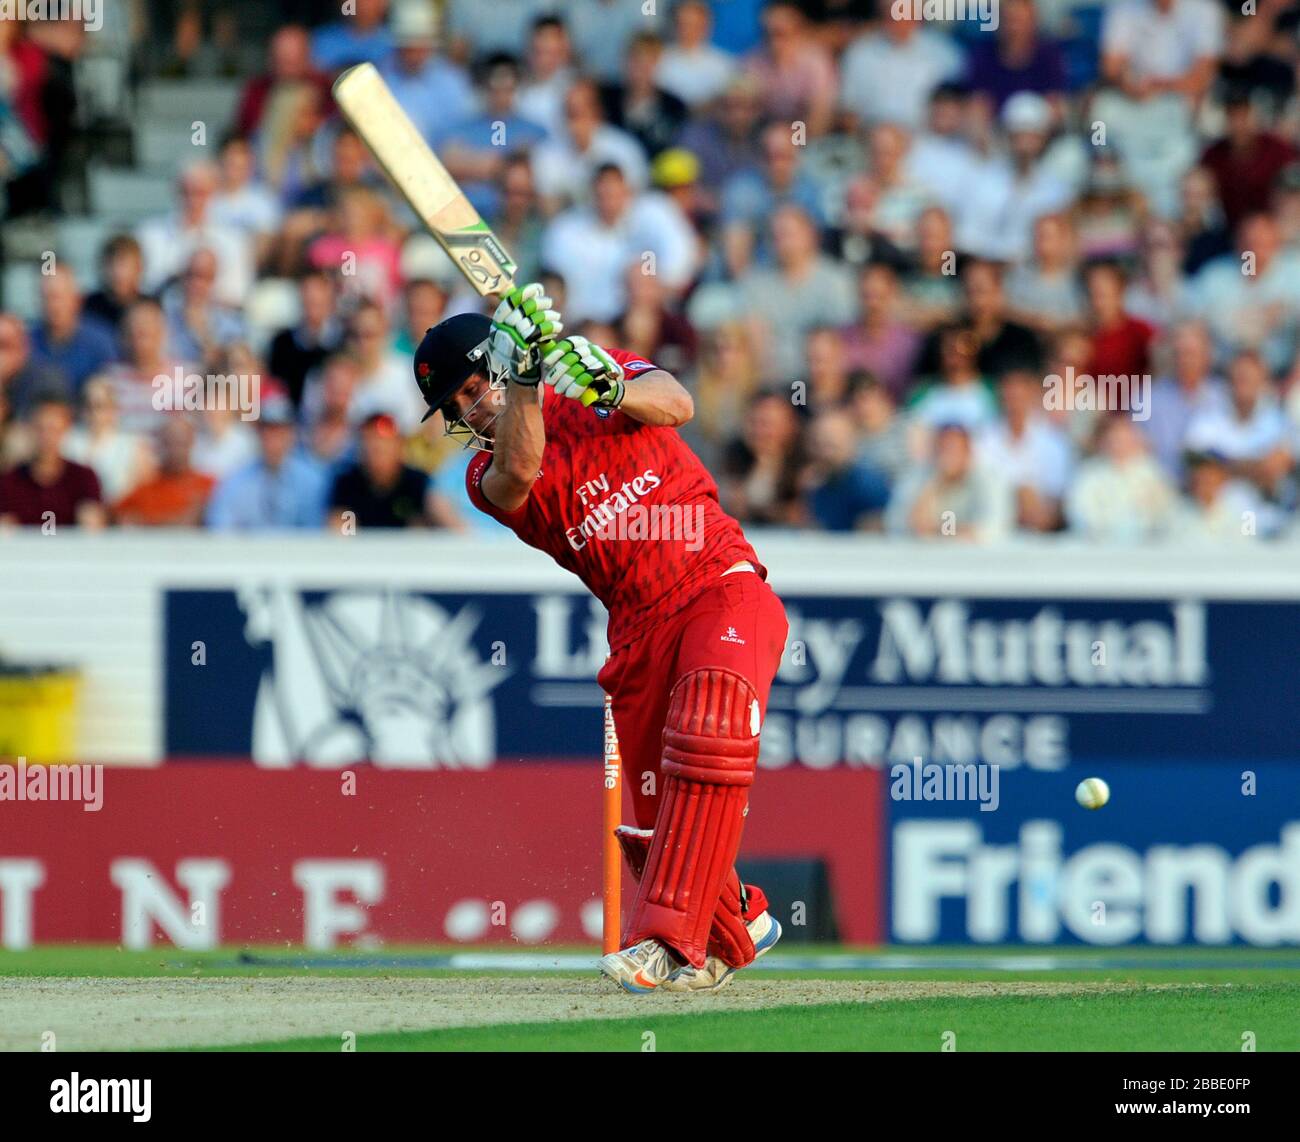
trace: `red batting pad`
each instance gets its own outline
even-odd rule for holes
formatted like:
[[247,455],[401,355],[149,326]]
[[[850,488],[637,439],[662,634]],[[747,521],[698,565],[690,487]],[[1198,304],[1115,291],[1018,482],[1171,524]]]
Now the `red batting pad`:
[[[662,797],[650,849],[623,945],[627,946],[653,936],[698,968],[704,964],[711,925],[727,878],[734,877],[734,863],[739,847],[749,786],[753,782],[759,748],[755,690],[743,676],[724,669],[702,669],[683,676],[672,691],[664,733]],[[729,955],[745,955],[743,941],[737,948],[732,924]]]
[[[754,947],[745,923],[768,908],[767,897],[757,885],[745,885],[746,905],[742,910],[741,887],[738,875],[734,868],[725,881],[710,929],[707,953],[718,957],[731,967],[746,967],[755,957]],[[634,880],[639,884],[648,857],[652,831],[621,826],[614,831]]]

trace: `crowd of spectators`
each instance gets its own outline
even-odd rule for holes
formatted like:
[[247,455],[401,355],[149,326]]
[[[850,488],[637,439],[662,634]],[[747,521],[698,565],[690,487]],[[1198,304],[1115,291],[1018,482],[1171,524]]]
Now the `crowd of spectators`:
[[[696,415],[683,432],[715,474],[724,506],[745,523],[989,541],[1016,533],[1072,533],[1100,541],[1236,540],[1296,533],[1300,411],[1300,5],[1278,0],[1223,4],[1215,0],[1117,0],[1099,7],[1000,0],[990,25],[917,19],[935,7],[863,0],[615,2],[611,0],[356,0],[354,14],[313,26],[285,24],[268,41],[266,71],[246,78],[234,120],[209,151],[184,158],[173,210],[109,240],[92,283],[55,260],[44,277],[37,320],[0,313],[0,523],[239,528],[496,527],[470,508],[463,487],[467,454],[423,416],[409,357],[427,326],[480,305],[387,183],[330,102],[329,81],[344,66],[370,59],[520,265],[520,280],[543,280],[572,332],[641,353],[677,374],[694,394]],[[44,104],[30,99],[44,32],[0,22],[0,172],[29,197]],[[256,378],[258,406],[159,410],[158,377]],[[274,285],[294,290],[291,316],[269,329],[256,299]]]

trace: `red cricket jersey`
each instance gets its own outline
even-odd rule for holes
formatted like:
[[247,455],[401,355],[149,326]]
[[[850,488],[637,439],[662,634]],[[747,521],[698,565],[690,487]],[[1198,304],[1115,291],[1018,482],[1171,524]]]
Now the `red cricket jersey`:
[[[542,408],[546,439],[540,474],[524,504],[514,512],[505,512],[488,502],[480,487],[493,455],[482,451],[471,460],[467,473],[468,493],[475,506],[513,530],[524,542],[550,554],[557,563],[576,574],[610,612],[608,636],[612,652],[635,640],[647,627],[685,606],[702,588],[736,562],[748,559],[765,579],[766,573],[738,524],[719,505],[716,483],[674,428],[644,425],[616,410],[592,410],[545,387]],[[626,350],[608,350],[630,379],[658,367]]]

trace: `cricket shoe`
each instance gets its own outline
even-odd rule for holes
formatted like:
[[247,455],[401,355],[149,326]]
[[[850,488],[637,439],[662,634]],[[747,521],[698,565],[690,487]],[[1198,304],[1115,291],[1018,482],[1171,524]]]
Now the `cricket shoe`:
[[602,973],[619,984],[624,990],[634,993],[648,993],[663,984],[681,965],[665,945],[655,939],[650,938],[622,950],[603,956],[599,962]]
[[[703,967],[698,969],[688,964],[675,971],[662,986],[667,992],[697,991],[716,991],[726,986],[738,969],[730,966],[717,956],[708,956]],[[755,947],[755,959],[764,954],[778,942],[782,934],[781,924],[765,910],[746,925]]]

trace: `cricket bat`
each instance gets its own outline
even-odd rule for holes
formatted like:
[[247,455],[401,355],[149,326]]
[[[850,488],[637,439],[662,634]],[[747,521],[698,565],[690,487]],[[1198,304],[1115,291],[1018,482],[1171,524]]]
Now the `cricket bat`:
[[[389,178],[480,296],[498,295],[514,286],[517,266],[413,124],[373,64],[364,62],[342,72],[332,86],[336,102]],[[609,387],[602,381],[592,385],[594,392],[603,393]]]
[[473,288],[482,296],[499,294],[513,286],[517,266],[406,114],[373,64],[363,63],[343,71],[333,83],[333,95],[343,113],[432,236],[449,255]]

